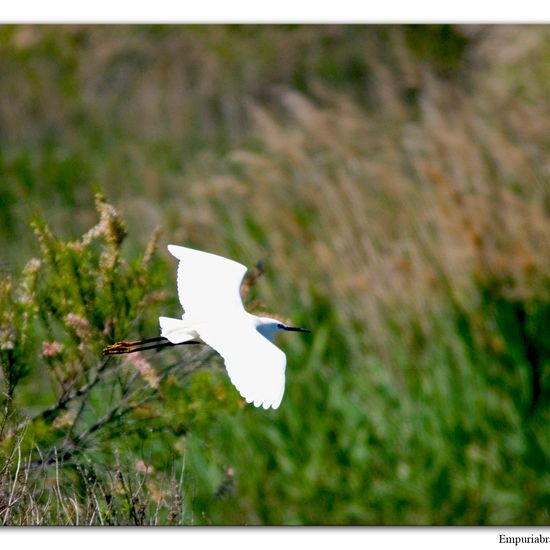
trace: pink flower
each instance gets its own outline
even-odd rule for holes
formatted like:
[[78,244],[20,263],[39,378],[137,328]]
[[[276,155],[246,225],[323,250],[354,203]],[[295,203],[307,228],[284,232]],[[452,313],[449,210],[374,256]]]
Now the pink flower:
[[43,342],[42,347],[42,357],[53,357],[61,353],[63,349],[63,344],[53,341],[55,342]]
[[136,472],[143,473],[152,473],[154,470],[153,466],[147,465],[143,460],[139,460],[135,462],[134,467]]
[[65,316],[64,320],[76,333],[80,339],[85,340],[89,335],[90,329],[90,325],[87,319],[81,316],[74,313],[70,313]]
[[151,387],[155,389],[159,387],[159,380],[158,376],[156,372],[149,362],[138,352],[131,354],[127,357],[127,360],[140,374],[143,378]]

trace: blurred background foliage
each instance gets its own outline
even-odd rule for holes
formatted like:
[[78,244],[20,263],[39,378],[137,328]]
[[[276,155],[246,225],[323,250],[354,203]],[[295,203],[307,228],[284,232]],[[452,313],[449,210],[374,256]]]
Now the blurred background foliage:
[[[189,524],[548,524],[550,507],[550,102],[550,28],[543,26],[312,26],[6,26],[0,27],[0,224],[2,407],[0,439],[0,517],[4,523]],[[262,411],[242,404],[215,354],[205,347],[103,360],[101,347],[116,340],[157,335],[157,315],[178,315],[174,262],[164,250],[169,241],[222,254],[251,266],[262,260],[266,274],[250,287],[247,300],[253,310],[278,313],[314,330],[311,339],[283,337],[280,344],[288,353],[288,387],[280,410]]]

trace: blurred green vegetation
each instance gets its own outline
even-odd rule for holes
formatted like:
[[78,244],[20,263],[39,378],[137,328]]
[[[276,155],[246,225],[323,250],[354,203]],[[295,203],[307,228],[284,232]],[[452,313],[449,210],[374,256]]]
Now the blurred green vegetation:
[[[5,26],[0,28],[0,159],[1,327],[0,519],[6,524],[469,524],[548,524],[550,509],[550,180],[549,28],[534,26],[313,26]],[[248,291],[250,309],[277,313],[313,330],[312,338],[283,336],[279,343],[288,356],[286,393],[277,412],[245,407],[226,376],[219,358],[206,347],[104,359],[100,349],[116,340],[155,336],[158,314],[178,316],[174,263],[164,249],[169,241],[219,253],[251,266],[262,260],[266,272]]]

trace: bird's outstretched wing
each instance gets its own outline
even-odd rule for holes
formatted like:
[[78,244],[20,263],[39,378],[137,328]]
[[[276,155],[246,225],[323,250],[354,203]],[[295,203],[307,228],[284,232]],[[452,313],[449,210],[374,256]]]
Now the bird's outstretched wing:
[[209,253],[175,245],[168,245],[168,251],[180,261],[177,272],[177,284],[179,300],[187,314],[203,318],[207,318],[213,315],[219,316],[230,315],[234,312],[239,312],[244,309],[240,295],[240,287],[247,269],[243,264]]
[[277,409],[282,401],[285,384],[285,378],[286,358],[285,353],[258,332],[255,327],[247,323],[239,324],[230,328],[222,324],[209,324],[199,327],[198,332],[202,340],[217,351],[223,358],[230,379],[241,395],[248,403],[252,403],[257,407]]

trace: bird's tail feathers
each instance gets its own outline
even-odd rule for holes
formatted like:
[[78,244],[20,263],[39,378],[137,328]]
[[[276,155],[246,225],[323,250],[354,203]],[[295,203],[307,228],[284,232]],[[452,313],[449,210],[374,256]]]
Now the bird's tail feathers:
[[197,338],[197,332],[189,328],[189,323],[184,320],[180,319],[165,317],[159,317],[159,322],[161,330],[161,336],[167,339],[173,344],[177,344]]

